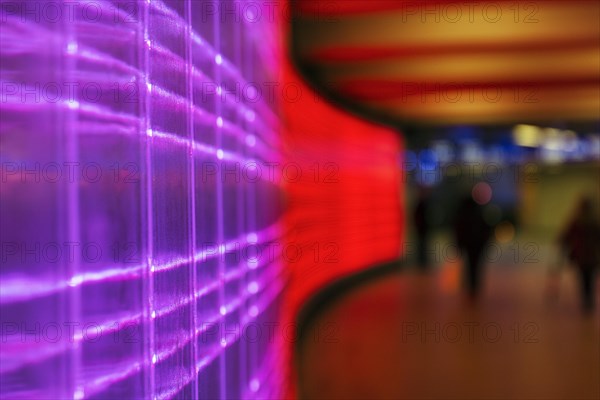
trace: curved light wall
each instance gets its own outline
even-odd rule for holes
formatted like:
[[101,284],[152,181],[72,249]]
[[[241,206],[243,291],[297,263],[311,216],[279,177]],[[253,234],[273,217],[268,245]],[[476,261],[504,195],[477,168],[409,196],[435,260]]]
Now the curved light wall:
[[37,2],[3,2],[1,38],[2,64],[2,195],[2,261],[1,278],[2,352],[0,364],[1,398],[242,398],[276,396],[278,379],[270,379],[276,355],[273,343],[247,335],[243,328],[276,320],[282,285],[278,278],[283,264],[275,258],[252,264],[242,255],[246,245],[281,240],[281,185],[270,179],[243,179],[242,169],[250,163],[276,162],[279,158],[278,120],[271,100],[247,101],[239,83],[262,84],[273,80],[276,69],[274,50],[262,45],[274,32],[268,24],[220,18],[219,2],[177,1],[80,1],[70,2],[43,1]]
[[[399,135],[388,128],[364,121],[333,106],[304,83],[292,66],[286,63],[283,75],[284,86],[289,87],[291,95],[282,104],[283,115],[286,122],[283,135],[286,159],[290,171],[284,186],[288,200],[288,208],[285,216],[287,231],[286,251],[284,258],[290,279],[285,295],[283,324],[292,324],[303,304],[325,287],[344,277],[400,257],[404,221],[403,210],[402,182],[398,161],[402,146]],[[288,395],[292,399],[296,394],[296,372],[292,369],[287,372]],[[335,341],[336,327],[328,327],[317,340]],[[301,177],[295,171],[302,171]]]
[[[251,2],[178,0],[125,1],[4,1],[0,3],[0,69],[1,258],[0,281],[0,397],[18,399],[58,399],[279,398],[294,391],[290,352],[296,311],[310,296],[340,277],[397,256],[400,239],[400,201],[397,159],[400,144],[393,132],[339,112],[308,90],[281,56],[280,33],[266,14],[251,14]],[[292,82],[303,90],[300,101],[273,89]]]

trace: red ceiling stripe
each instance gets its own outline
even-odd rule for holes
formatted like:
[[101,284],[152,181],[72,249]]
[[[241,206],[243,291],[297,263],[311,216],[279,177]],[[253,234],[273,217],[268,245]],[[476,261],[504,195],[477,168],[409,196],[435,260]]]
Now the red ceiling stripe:
[[351,62],[384,60],[396,58],[403,59],[429,57],[469,55],[478,54],[511,53],[517,52],[526,53],[541,51],[579,50],[589,48],[600,48],[600,37],[583,39],[569,39],[557,41],[545,42],[538,41],[521,43],[515,42],[507,42],[472,44],[460,43],[445,45],[436,44],[430,45],[425,44],[410,46],[336,47],[320,49],[309,55],[307,59],[311,61],[326,62]]
[[389,0],[356,0],[334,1],[308,0],[299,0],[295,10],[303,16],[328,15],[332,16],[339,15],[347,15],[362,14],[394,10],[400,9],[405,1]]
[[[486,3],[490,4],[495,3],[515,3],[532,4],[532,1],[518,0],[471,1],[467,0],[414,0],[410,1],[404,0],[298,0],[296,6],[295,11],[297,16],[319,17],[322,16],[347,16],[367,14],[398,10],[412,12],[416,9],[423,8],[433,8],[440,5],[449,4],[453,4],[462,5],[470,3],[483,7]],[[578,3],[582,4],[595,2],[598,0],[573,0],[569,1],[561,0],[539,0],[534,3],[538,6],[542,3],[556,3],[560,2],[567,3],[571,5]]]
[[339,85],[339,91],[345,95],[351,96],[355,99],[368,100],[383,100],[403,98],[408,94],[412,95],[431,94],[438,92],[446,92],[454,90],[467,90],[529,88],[535,89],[548,88],[571,88],[577,86],[590,86],[597,87],[600,83],[600,77],[596,76],[572,77],[560,79],[517,81],[503,81],[470,82],[466,75],[463,81],[457,80],[446,82],[436,81],[429,79],[407,81],[397,80],[358,79],[345,81]]

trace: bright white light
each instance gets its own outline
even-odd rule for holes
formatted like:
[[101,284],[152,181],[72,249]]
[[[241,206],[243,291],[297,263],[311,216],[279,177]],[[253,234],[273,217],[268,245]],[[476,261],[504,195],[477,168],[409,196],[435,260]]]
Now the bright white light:
[[215,61],[217,65],[221,65],[223,61],[222,56],[219,54],[218,53],[215,57]]
[[223,125],[223,119],[222,117],[218,117],[216,121],[218,127],[222,127]]
[[224,316],[225,314],[226,316],[227,310],[225,306],[221,306],[220,309],[220,314]]
[[[151,137],[153,136],[153,132],[152,129],[147,129],[146,134],[147,132],[147,136]],[[152,269],[153,271],[153,268]]]
[[67,46],[67,52],[70,54],[74,54],[77,52],[78,48],[78,46],[76,42],[69,42]]
[[151,313],[151,317],[152,319],[156,318],[156,311],[152,311]]
[[74,100],[69,100],[67,103],[68,107],[71,109],[75,109],[79,108],[80,104],[78,101]]
[[254,294],[258,292],[259,287],[257,282],[250,282],[248,286],[248,292],[252,294]]
[[195,33],[193,33],[192,36],[193,40],[197,43],[201,45],[203,42],[202,38],[198,35]]
[[245,16],[247,21],[250,22],[255,22],[257,17],[256,12],[254,9],[250,8],[246,11]]
[[223,159],[224,155],[224,154],[223,150],[219,149],[217,151],[217,158],[219,159]]
[[158,358],[157,354],[153,354],[152,359],[152,363],[155,364],[157,363],[158,359]]
[[73,276],[69,282],[69,286],[73,287],[77,286],[81,284],[83,280],[81,276]]
[[249,309],[248,313],[251,317],[255,317],[257,316],[259,312],[258,307],[254,306],[253,306]]
[[84,398],[85,397],[85,393],[83,388],[82,387],[78,387],[74,393],[73,397],[74,399],[75,400],[79,400]]
[[552,128],[547,128],[543,131],[545,135],[543,138],[543,147],[548,150],[556,151],[556,152],[564,150],[564,142],[563,137],[558,129]]

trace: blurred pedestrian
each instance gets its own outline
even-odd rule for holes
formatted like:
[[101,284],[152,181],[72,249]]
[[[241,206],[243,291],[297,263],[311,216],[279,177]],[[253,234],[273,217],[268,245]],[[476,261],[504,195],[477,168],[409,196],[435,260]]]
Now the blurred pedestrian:
[[473,298],[478,296],[480,288],[482,261],[486,245],[491,235],[492,229],[485,221],[482,207],[474,201],[473,197],[469,196],[462,200],[457,210],[454,222],[454,231],[456,243],[460,250],[464,261],[464,275],[469,295]]
[[417,260],[418,265],[421,270],[426,270],[430,264],[427,255],[427,253],[430,235],[430,227],[428,213],[429,215],[429,196],[427,190],[421,187],[418,193],[418,200],[414,210],[414,223],[416,236]]
[[561,245],[568,257],[578,269],[580,285],[582,304],[584,311],[589,312],[594,309],[595,297],[594,291],[596,271],[600,262],[600,225],[594,215],[593,204],[591,198],[583,197],[580,202],[573,217],[559,236],[559,241]]

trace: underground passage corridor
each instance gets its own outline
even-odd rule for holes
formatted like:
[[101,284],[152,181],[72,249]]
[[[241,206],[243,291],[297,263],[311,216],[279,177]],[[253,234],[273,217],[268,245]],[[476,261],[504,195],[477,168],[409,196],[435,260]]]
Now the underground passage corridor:
[[321,0],[0,0],[0,400],[130,400],[491,399],[600,399],[600,2],[589,0],[481,1]]

